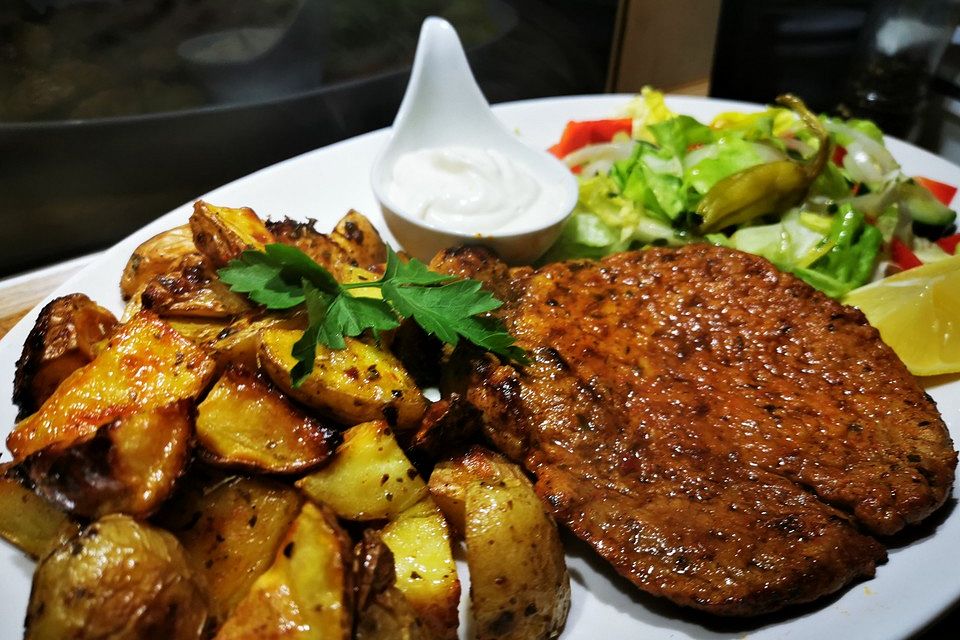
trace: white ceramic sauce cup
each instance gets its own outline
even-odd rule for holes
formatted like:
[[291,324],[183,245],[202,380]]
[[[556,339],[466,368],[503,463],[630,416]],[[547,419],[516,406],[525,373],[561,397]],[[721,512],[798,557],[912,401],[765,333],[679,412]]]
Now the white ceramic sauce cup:
[[[495,117],[472,74],[464,51],[454,28],[444,19],[430,17],[422,26],[410,80],[393,126],[392,137],[375,162],[371,174],[372,191],[380,204],[389,229],[406,252],[426,262],[442,249],[462,244],[480,244],[491,248],[510,264],[529,264],[541,256],[558,237],[566,219],[576,204],[578,193],[577,179],[564,164],[546,152],[529,147],[518,139]],[[493,231],[472,234],[443,228],[425,221],[411,211],[406,211],[390,198],[389,188],[396,160],[403,154],[423,149],[449,146],[474,147],[498,151],[524,168],[542,185],[556,185],[562,191],[561,203],[555,211],[505,232]]]

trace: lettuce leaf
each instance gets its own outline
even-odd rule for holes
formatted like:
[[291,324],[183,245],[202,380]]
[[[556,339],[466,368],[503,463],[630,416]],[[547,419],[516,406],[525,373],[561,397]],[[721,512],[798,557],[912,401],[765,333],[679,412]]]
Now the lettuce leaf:
[[825,240],[830,249],[808,267],[795,267],[786,269],[833,298],[838,298],[869,281],[874,272],[883,242],[882,234],[876,227],[866,222],[865,216],[848,204],[844,204],[835,216],[829,232]]
[[677,115],[666,106],[663,93],[648,86],[644,86],[639,94],[632,99],[623,110],[622,115],[633,119],[632,136],[636,139],[650,142],[654,141],[652,134],[647,130],[647,126],[668,120]]
[[655,243],[660,244],[678,245],[682,243],[675,230],[667,223],[650,217],[641,206],[620,194],[614,179],[609,176],[594,176],[580,180],[580,191],[577,207],[565,225],[558,240],[540,261],[541,263],[574,258],[596,258],[640,245]]
[[714,141],[714,133],[710,128],[689,116],[681,115],[662,122],[648,125],[649,130],[660,148],[668,151],[673,155],[682,158],[691,146],[708,144]]
[[867,222],[863,215],[848,204],[840,207],[838,213],[831,217],[806,212],[790,211],[779,223],[744,228],[735,232],[728,240],[728,246],[767,258],[781,270],[792,273],[832,297],[839,298],[851,290],[866,283],[873,274],[883,242],[881,231]]
[[722,137],[714,144],[709,147],[699,150],[699,155],[703,155],[703,159],[687,167],[684,174],[684,183],[691,187],[700,195],[706,194],[717,182],[733,174],[764,162],[754,144],[737,137]]

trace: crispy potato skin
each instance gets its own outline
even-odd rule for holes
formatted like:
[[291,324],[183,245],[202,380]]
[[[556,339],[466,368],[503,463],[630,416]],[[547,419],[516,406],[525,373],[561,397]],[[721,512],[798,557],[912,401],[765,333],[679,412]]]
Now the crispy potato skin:
[[[547,638],[558,637],[566,620],[570,604],[570,585],[563,550],[554,520],[546,512],[532,485],[520,469],[500,456],[484,449],[476,447],[462,457],[438,466],[444,486],[431,480],[431,489],[439,488],[434,495],[451,498],[455,505],[462,499],[462,513],[457,508],[447,515],[454,520],[461,518],[467,546],[467,556],[471,579],[471,601],[477,640]],[[453,468],[443,474],[443,468]]]
[[459,621],[458,607],[460,599],[461,589],[452,553],[450,532],[445,519],[430,496],[426,496],[418,502],[398,515],[382,529],[382,538],[393,553],[396,576],[396,587],[406,598],[422,622],[430,638],[437,640],[456,640]]
[[432,404],[427,410],[419,426],[410,440],[408,448],[411,455],[418,464],[431,464],[439,459],[463,452],[471,442],[476,441],[476,437],[482,432],[482,414],[460,394],[452,393],[447,397]]
[[193,427],[190,401],[179,401],[166,406],[129,415],[101,428],[93,438],[62,449],[50,448],[31,455],[22,464],[37,493],[72,514],[93,519],[112,513],[122,513],[142,517],[154,512],[172,492],[188,461]]
[[25,626],[25,638],[32,640],[78,640],[110,638],[118,640],[168,640],[172,638],[187,640],[200,638],[207,616],[206,603],[201,587],[192,576],[180,545],[172,535],[121,515],[112,515],[95,522],[45,557],[39,565],[34,577]]
[[344,433],[343,442],[330,462],[319,470],[297,481],[296,485],[311,499],[326,504],[341,517],[353,520],[375,520],[393,517],[420,500],[427,492],[427,487],[397,443],[390,427],[383,421],[374,421],[355,426]]
[[75,523],[62,511],[39,496],[24,485],[15,469],[8,464],[0,472],[0,537],[17,547],[34,560],[41,558],[48,551],[79,531],[79,526]]
[[91,438],[102,425],[136,413],[165,406],[181,400],[196,398],[205,388],[214,371],[214,363],[205,350],[193,344],[150,312],[143,311],[119,329],[102,352],[90,363],[72,373],[34,414],[21,421],[9,435],[5,442],[17,461],[48,447],[65,448],[76,442]]
[[333,241],[341,247],[355,265],[366,269],[377,270],[386,262],[387,255],[386,246],[378,232],[371,222],[364,215],[352,209],[338,222],[330,236]]
[[326,461],[333,453],[340,439],[339,432],[291,405],[290,401],[264,379],[245,370],[231,367],[222,376],[199,405],[196,426],[197,441],[202,445],[205,459],[220,466],[232,466],[267,473],[295,473],[309,471]]
[[140,289],[157,276],[172,272],[176,266],[187,255],[200,255],[193,239],[193,233],[189,225],[183,225],[156,235],[143,243],[131,255],[121,275],[120,288],[124,300],[128,300]]
[[296,363],[292,353],[293,346],[302,335],[301,331],[268,328],[260,334],[259,363],[276,385],[292,397],[349,425],[385,418],[399,429],[404,430],[417,426],[428,405],[420,390],[396,358],[387,352],[355,339],[345,338],[346,346],[342,351],[318,346],[314,369],[299,387],[293,387],[289,373]]
[[277,241],[252,209],[220,207],[199,200],[194,203],[194,211],[190,218],[189,223],[195,245],[214,268],[220,268],[225,266],[247,249],[262,250],[265,245]]
[[189,318],[206,318],[221,319],[235,317],[252,309],[246,298],[232,292],[229,287],[219,280],[215,273],[200,255],[187,255],[168,272],[159,274],[147,283],[140,294],[141,308],[153,311],[162,317],[174,316]]
[[19,408],[19,420],[37,410],[67,376],[94,359],[95,345],[109,336],[116,329],[117,321],[111,312],[93,302],[85,295],[76,293],[58,298],[47,304],[41,311],[34,326],[27,338],[20,358],[17,363],[14,384],[13,401]]
[[288,486],[261,478],[227,477],[193,473],[184,480],[175,496],[167,503],[155,519],[179,539],[196,575],[203,579],[208,597],[212,625],[215,629],[226,620],[257,578],[268,569],[284,537],[300,510],[302,499],[298,492]]
[[258,578],[216,636],[216,640],[238,640],[259,639],[350,640],[353,626],[353,593],[352,546],[349,536],[341,529],[331,511],[307,502],[280,545],[272,566]]
[[395,587],[395,570],[392,553],[376,531],[368,528],[354,549],[355,613],[355,625],[354,640],[435,640],[436,636],[431,635],[403,593]]

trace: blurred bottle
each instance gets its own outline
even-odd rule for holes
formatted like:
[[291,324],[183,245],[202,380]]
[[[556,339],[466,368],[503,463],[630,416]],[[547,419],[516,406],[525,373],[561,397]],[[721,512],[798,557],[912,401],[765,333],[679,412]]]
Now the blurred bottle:
[[916,132],[919,116],[923,108],[932,74],[940,60],[960,17],[960,0],[878,0],[872,8],[862,31],[857,54],[852,63],[848,87],[838,110],[842,115],[872,119],[888,134],[910,140]]

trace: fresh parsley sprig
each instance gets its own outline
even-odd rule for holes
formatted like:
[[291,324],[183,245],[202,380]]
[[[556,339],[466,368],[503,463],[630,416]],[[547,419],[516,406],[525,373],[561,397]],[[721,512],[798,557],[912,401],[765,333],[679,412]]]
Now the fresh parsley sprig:
[[[249,250],[218,271],[220,277],[232,290],[269,309],[284,310],[304,305],[308,316],[308,329],[294,345],[292,354],[297,362],[290,374],[296,387],[312,372],[318,343],[338,350],[345,347],[344,336],[355,337],[368,330],[374,334],[397,327],[401,318],[412,318],[428,333],[451,345],[456,345],[462,338],[509,360],[522,363],[527,362],[525,354],[499,320],[485,315],[503,305],[477,281],[433,272],[422,262],[415,259],[403,263],[389,246],[384,275],[378,281],[339,283],[330,272],[296,247],[280,244],[270,244],[262,251]],[[379,288],[383,299],[355,296],[351,290]]]

